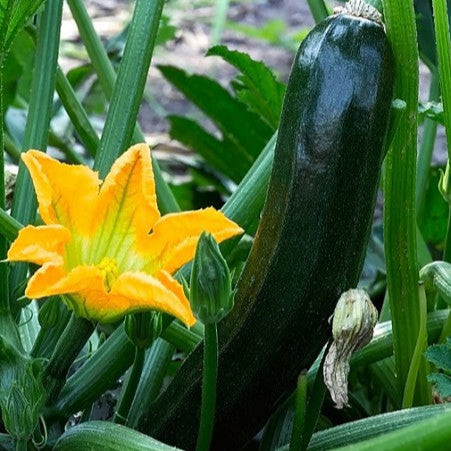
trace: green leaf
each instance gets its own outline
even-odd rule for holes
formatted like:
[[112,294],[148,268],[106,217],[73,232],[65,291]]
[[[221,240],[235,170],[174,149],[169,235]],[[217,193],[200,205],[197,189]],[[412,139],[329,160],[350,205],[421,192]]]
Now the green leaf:
[[204,130],[198,123],[191,119],[178,116],[170,115],[168,118],[170,125],[170,136],[190,148],[194,149],[198,154],[202,156],[211,167],[227,176],[232,180],[237,183],[243,178],[250,166],[249,162],[245,159],[241,158],[241,154],[237,148],[233,143],[223,141],[218,139]]
[[233,50],[229,50],[226,46],[214,46],[207,52],[207,56],[219,56],[239,70],[241,74],[237,76],[232,85],[239,99],[249,107],[249,109],[259,114],[275,130],[278,124],[285,90],[285,86],[277,80],[272,71],[262,62],[253,60],[248,54]]
[[425,353],[427,360],[434,364],[437,368],[442,369],[447,371],[451,371],[451,337],[448,337],[447,342],[443,344],[434,345],[427,348],[426,353]]
[[445,374],[441,373],[433,373],[428,376],[428,381],[434,384],[436,390],[441,397],[451,397],[451,377]]
[[215,81],[203,75],[189,75],[184,71],[172,66],[157,66],[164,77],[198,107],[213,121],[223,134],[224,139],[228,139],[236,146],[238,158],[242,159],[250,165],[270,138],[273,132],[269,126],[260,119],[258,115],[247,110],[246,105],[231,95],[228,91]]
[[451,337],[448,337],[446,343],[430,346],[425,353],[427,360],[440,369],[444,371],[443,373],[433,373],[428,376],[428,380],[433,383],[438,394],[443,397],[451,397]]
[[227,27],[231,30],[245,35],[245,36],[265,41],[273,45],[285,47],[295,51],[299,44],[296,40],[294,36],[288,36],[287,23],[280,19],[269,19],[266,23],[255,26],[237,22],[228,22]]
[[438,185],[440,178],[439,168],[433,167],[429,169],[429,183],[425,195],[423,205],[427,207],[421,209],[418,216],[418,224],[425,241],[429,244],[433,245],[440,249],[443,245],[445,239],[448,217],[448,207],[441,194],[438,189]]
[[170,19],[167,15],[162,15],[158,32],[156,40],[156,45],[162,45],[171,40],[174,39],[177,31],[177,27],[171,24]]
[[44,1],[45,0],[29,0],[25,1],[11,0],[0,0],[0,39],[2,43],[2,50],[4,51],[9,49],[13,40],[19,31],[36,12]]

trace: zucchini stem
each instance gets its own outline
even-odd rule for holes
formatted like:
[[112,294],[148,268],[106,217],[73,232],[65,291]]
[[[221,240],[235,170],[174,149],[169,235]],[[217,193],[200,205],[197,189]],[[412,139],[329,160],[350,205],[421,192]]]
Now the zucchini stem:
[[125,425],[127,422],[129,411],[135,396],[136,391],[141,376],[144,363],[145,349],[135,346],[135,355],[133,365],[122,392],[122,395],[119,401],[118,406],[113,421],[116,423]]
[[216,387],[218,359],[218,349],[217,326],[215,322],[210,324],[205,324],[204,354],[203,371],[202,398],[199,433],[196,447],[196,451],[208,451],[213,433],[215,412],[216,400]]
[[53,353],[45,370],[44,382],[47,393],[47,399],[49,403],[55,400],[64,384],[70,367],[79,353],[86,343],[93,332],[95,328],[94,324],[90,321],[84,318],[77,318],[73,314],[62,335],[57,343]]

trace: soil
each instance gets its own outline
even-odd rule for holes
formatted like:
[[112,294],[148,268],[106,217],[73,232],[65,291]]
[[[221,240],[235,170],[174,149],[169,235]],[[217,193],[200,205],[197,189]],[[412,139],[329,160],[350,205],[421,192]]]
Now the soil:
[[[167,0],[164,12],[170,19],[170,23],[177,27],[176,37],[162,46],[157,46],[153,59],[146,90],[150,101],[144,102],[140,112],[139,121],[150,143],[176,148],[167,135],[168,127],[165,115],[175,114],[199,117],[197,109],[163,79],[156,67],[160,64],[170,64],[180,67],[189,72],[207,74],[221,81],[225,86],[235,73],[233,68],[218,58],[204,56],[211,44],[211,24],[215,11],[213,0]],[[290,36],[314,24],[306,1],[294,0],[241,0],[230,2],[226,25],[221,42],[231,48],[246,52],[255,59],[261,60],[278,74],[281,80],[286,81],[294,54],[294,49],[280,43],[288,40],[292,45],[297,44]],[[106,41],[121,32],[130,19],[134,2],[125,0],[86,0],[87,7],[99,35]],[[80,59],[73,59],[73,51],[65,52],[64,49],[73,49],[74,44],[80,48],[77,28],[71,17],[69,9],[65,8],[62,31],[62,42],[63,56],[59,61],[65,69],[80,64]],[[272,32],[274,43],[252,37],[247,33],[237,31],[235,27],[244,26],[251,27],[257,32],[261,30],[271,22],[279,30]],[[443,164],[446,160],[446,145],[443,127],[439,127],[434,160],[436,164]],[[428,70],[424,65],[420,65],[420,100],[427,101],[429,78]],[[334,6],[340,3],[330,2]]]

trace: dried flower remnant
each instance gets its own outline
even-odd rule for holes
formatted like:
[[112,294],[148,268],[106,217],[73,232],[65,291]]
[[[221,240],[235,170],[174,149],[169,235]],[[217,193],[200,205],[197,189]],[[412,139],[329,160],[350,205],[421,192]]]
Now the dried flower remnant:
[[374,327],[377,321],[378,314],[367,293],[361,289],[350,289],[342,294],[339,299],[333,315],[332,331],[334,340],[325,359],[324,367],[323,371],[325,383],[337,408],[340,409],[348,405],[348,376],[350,368],[349,363],[352,353],[366,345],[372,339]]
[[211,233],[219,242],[243,232],[240,227],[213,208],[169,214],[161,217],[158,209],[149,148],[143,143],[130,148],[115,162],[103,183],[89,167],[61,163],[36,150],[29,151],[21,156],[32,177],[44,226],[28,226],[22,229],[8,252],[8,261],[28,261],[42,266],[30,279],[25,292],[28,298],[39,298],[61,294],[69,307],[79,316],[105,322],[117,320],[125,314],[146,310],[157,310],[171,314],[190,326],[196,321],[181,285],[170,275],[193,257],[198,239],[203,231]]

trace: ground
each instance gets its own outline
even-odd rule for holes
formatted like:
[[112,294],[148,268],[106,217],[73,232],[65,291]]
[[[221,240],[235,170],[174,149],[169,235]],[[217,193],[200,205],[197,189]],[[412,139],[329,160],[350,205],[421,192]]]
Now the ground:
[[[211,43],[211,23],[215,9],[213,0],[167,0],[164,12],[177,28],[176,39],[156,49],[149,75],[147,91],[150,95],[151,100],[143,104],[140,113],[140,123],[151,142],[163,148],[168,144],[166,114],[198,115],[197,110],[176,91],[165,82],[156,68],[157,64],[171,64],[181,67],[187,71],[212,75],[226,84],[234,72],[232,68],[217,58],[204,56]],[[294,53],[294,49],[281,41],[289,41],[289,45],[296,45],[295,41],[289,37],[314,24],[306,1],[292,0],[241,0],[230,4],[222,42],[232,48],[247,52],[254,58],[263,61],[277,73],[286,82]],[[133,2],[125,0],[87,0],[86,3],[96,29],[103,39],[107,40],[121,31],[131,17]],[[78,42],[78,31],[71,18],[69,9],[65,9],[62,31],[62,52],[71,55],[75,52],[64,52]],[[443,129],[439,127],[435,158],[436,163],[443,163],[446,158],[446,147]],[[426,101],[428,92],[429,73],[425,65],[420,65],[420,98]],[[66,55],[60,62],[67,69],[80,62]],[[250,36],[259,32],[267,37],[272,43],[267,40],[254,38]],[[243,25],[248,28],[246,32],[235,30]],[[268,23],[272,24],[272,30]]]

